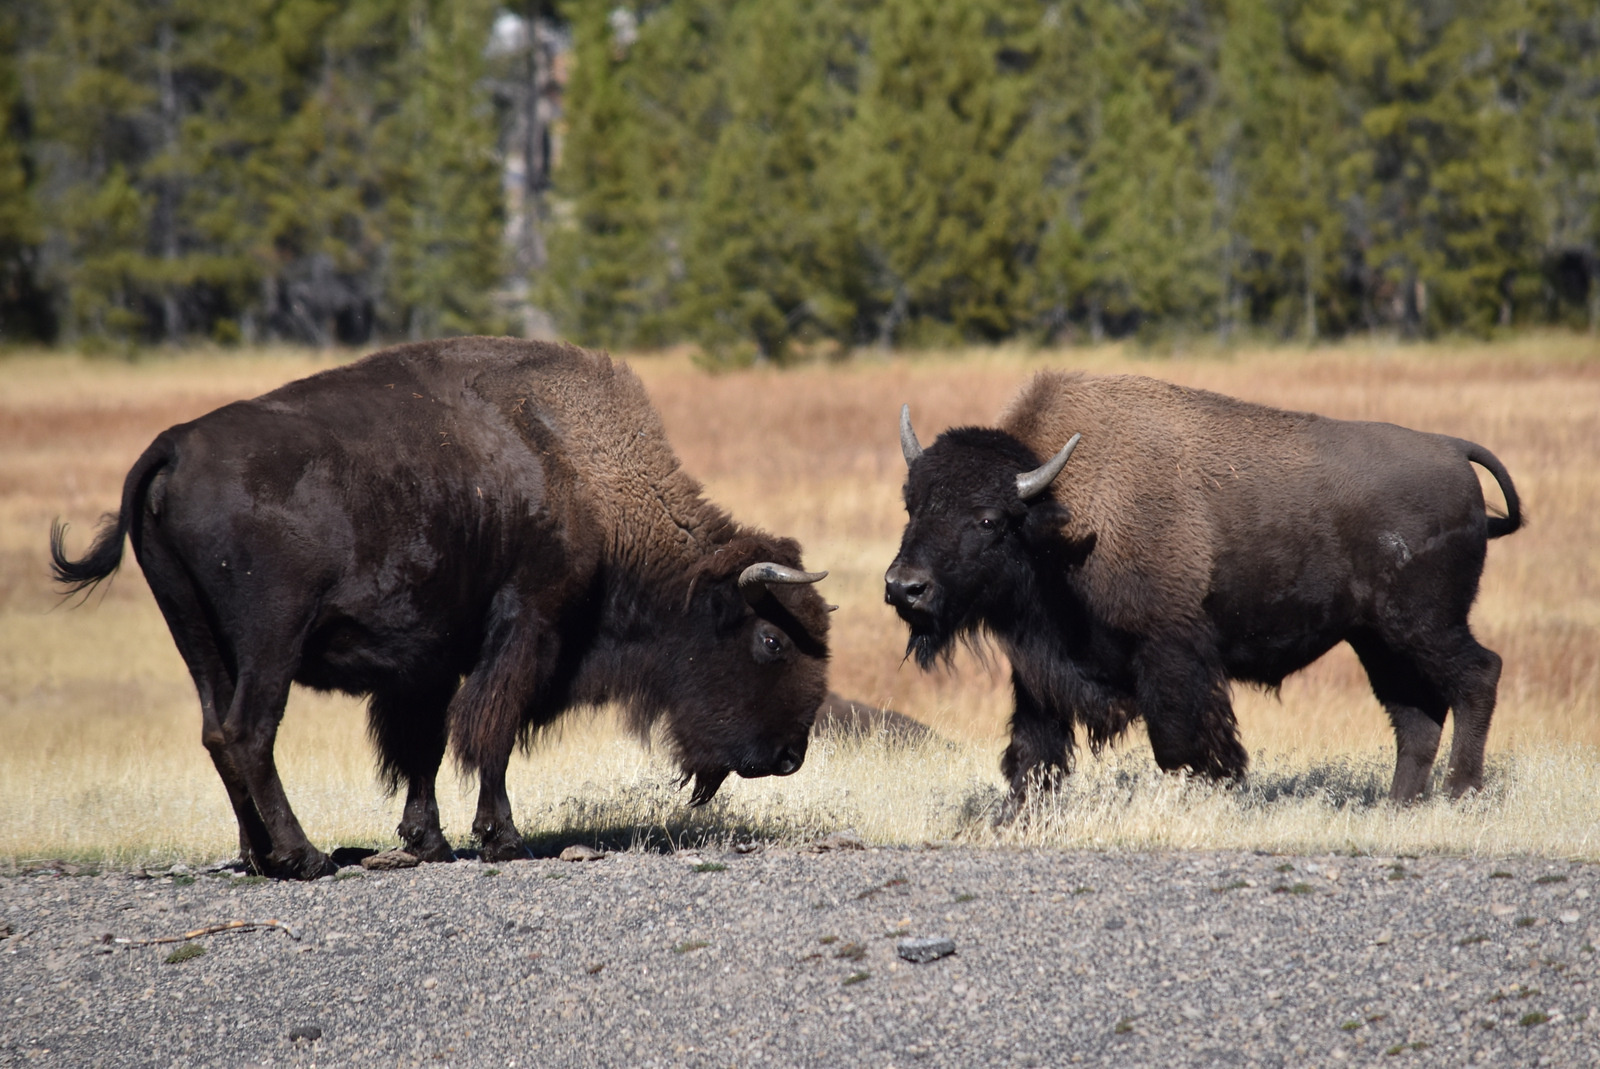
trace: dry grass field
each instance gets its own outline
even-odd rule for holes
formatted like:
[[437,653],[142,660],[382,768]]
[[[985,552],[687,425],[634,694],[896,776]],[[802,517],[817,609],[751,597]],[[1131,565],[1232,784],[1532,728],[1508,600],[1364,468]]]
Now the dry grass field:
[[[1600,345],[1590,338],[1551,334],[1495,344],[1412,346],[1369,345],[1156,358],[1117,350],[975,351],[707,375],[679,353],[635,358],[684,463],[737,518],[800,538],[808,566],[830,569],[823,595],[840,606],[832,635],[834,689],[926,720],[945,741],[900,748],[869,739],[816,742],[802,772],[784,781],[731,781],[709,808],[687,811],[663,761],[616,732],[604,711],[575,717],[514,764],[511,791],[520,826],[532,837],[640,845],[754,834],[791,842],[846,826],[873,841],[907,843],[935,839],[1105,847],[1248,847],[1293,851],[1436,852],[1600,857]],[[1280,406],[1396,423],[1468,437],[1493,449],[1515,477],[1530,525],[1493,545],[1473,626],[1506,663],[1490,744],[1489,784],[1479,798],[1396,809],[1382,802],[1392,765],[1392,735],[1352,655],[1342,647],[1286,684],[1280,698],[1240,688],[1235,697],[1254,772],[1244,788],[1227,790],[1158,774],[1138,732],[1098,760],[1087,757],[1061,797],[1002,832],[990,826],[1010,691],[1004,665],[960,657],[953,672],[925,676],[903,661],[904,629],[882,600],[881,575],[894,554],[902,524],[897,409],[908,400],[924,442],[952,423],[989,422],[1036,366],[1140,372]],[[69,551],[81,554],[100,513],[115,507],[124,471],[160,429],[330,364],[335,357],[269,353],[159,357],[132,364],[53,355],[0,357],[0,868],[47,856],[123,863],[229,856],[235,844],[232,812],[200,743],[198,709],[189,680],[131,555],[117,579],[78,608],[63,606],[48,584],[46,538],[52,517],[70,520]],[[357,702],[296,692],[279,741],[279,766],[307,832],[323,846],[390,844],[399,804],[378,790]],[[447,773],[442,792],[447,832],[464,845],[475,787]]]

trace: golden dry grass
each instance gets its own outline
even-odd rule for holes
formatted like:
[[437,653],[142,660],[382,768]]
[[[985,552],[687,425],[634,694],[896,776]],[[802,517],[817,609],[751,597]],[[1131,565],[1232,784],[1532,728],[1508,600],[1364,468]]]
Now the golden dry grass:
[[[737,518],[800,538],[808,565],[831,570],[824,594],[842,607],[834,618],[833,686],[852,697],[921,717],[950,741],[906,750],[843,740],[815,745],[804,770],[786,781],[732,781],[711,808],[690,815],[669,788],[670,768],[616,732],[606,715],[578,717],[514,765],[512,790],[519,821],[529,834],[637,841],[750,833],[792,840],[845,825],[883,843],[939,838],[1100,846],[1243,846],[1289,850],[1436,851],[1600,856],[1600,344],[1589,338],[1550,334],[1490,345],[1399,347],[1379,344],[1156,359],[1117,350],[977,351],[707,376],[680,353],[635,358],[684,463]],[[896,550],[902,519],[896,410],[910,400],[924,442],[952,423],[989,422],[1035,366],[1141,372],[1276,405],[1392,422],[1474,438],[1495,451],[1512,471],[1532,523],[1493,545],[1473,626],[1506,660],[1485,796],[1460,805],[1435,801],[1400,811],[1375,802],[1386,789],[1393,737],[1352,656],[1342,648],[1287,683],[1280,699],[1243,689],[1235,697],[1254,772],[1247,790],[1228,791],[1158,775],[1137,732],[1103,760],[1086,759],[1064,797],[1003,834],[989,829],[1009,695],[1004,668],[961,655],[953,672],[924,675],[902,661],[904,630],[881,599],[881,574]],[[76,524],[68,548],[81,553],[98,514],[115,507],[123,473],[159,429],[314,370],[333,359],[294,353],[173,357],[130,365],[50,355],[0,359],[0,865],[36,856],[100,857],[117,862],[230,853],[235,832],[225,796],[198,741],[198,716],[191,686],[135,564],[80,609],[63,608],[47,583],[46,531],[56,515]],[[399,806],[377,791],[357,703],[297,692],[279,744],[280,768],[304,824],[319,843],[388,843]],[[459,839],[470,822],[471,785],[446,782],[445,822]]]

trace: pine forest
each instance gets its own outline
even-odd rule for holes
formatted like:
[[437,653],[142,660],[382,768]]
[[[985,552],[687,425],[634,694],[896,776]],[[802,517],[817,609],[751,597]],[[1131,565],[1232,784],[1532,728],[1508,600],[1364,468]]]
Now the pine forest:
[[1488,334],[1529,325],[1600,330],[1600,0],[662,0],[656,1],[492,0],[3,0],[0,16],[0,343],[123,349],[155,344],[365,344],[478,331],[557,336],[616,349],[693,342],[712,362],[780,361],[865,347],[913,348],[1010,340],[1058,344],[1118,337],[1325,338],[1377,331],[1403,338]]

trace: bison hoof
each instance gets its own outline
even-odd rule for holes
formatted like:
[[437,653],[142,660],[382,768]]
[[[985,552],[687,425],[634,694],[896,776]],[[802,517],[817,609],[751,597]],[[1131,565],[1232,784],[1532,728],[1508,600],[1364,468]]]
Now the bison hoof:
[[503,862],[530,859],[532,854],[521,839],[508,842],[484,843],[481,853],[482,859],[487,862]]
[[453,847],[442,835],[438,834],[422,839],[405,842],[404,850],[424,862],[454,862],[456,858]]
[[255,860],[252,866],[258,873],[272,878],[310,881],[336,873],[338,866],[325,854],[313,846],[285,857],[278,855],[269,855],[265,858]]
[[1009,793],[993,817],[993,826],[998,829],[1012,826],[1025,811],[1027,800],[1027,794]]

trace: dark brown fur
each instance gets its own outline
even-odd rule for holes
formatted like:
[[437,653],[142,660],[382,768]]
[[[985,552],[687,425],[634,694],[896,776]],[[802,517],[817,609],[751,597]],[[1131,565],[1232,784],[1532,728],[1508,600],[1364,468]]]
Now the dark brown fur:
[[220,410],[161,434],[129,473],[121,506],[81,562],[65,557],[59,526],[51,538],[57,578],[69,590],[84,589],[113,573],[127,535],[200,691],[206,743],[236,809],[245,859],[261,872],[316,877],[329,867],[294,819],[272,763],[272,743],[291,681],[370,696],[370,726],[386,778],[409,785],[400,834],[409,849],[437,860],[452,856],[439,828],[433,781],[448,740],[462,765],[480,775],[480,803],[474,829],[490,858],[517,856],[522,850],[503,785],[513,745],[575,705],[619,701],[642,736],[661,724],[699,803],[710,799],[727,774],[784,774],[798,767],[814,712],[826,692],[826,607],[810,585],[771,585],[753,607],[736,585],[742,569],[761,560],[799,568],[797,544],[737,525],[680,466],[642,386],[625,365],[575,347],[504,339],[472,338],[397,347]]

